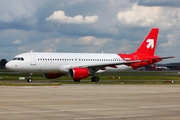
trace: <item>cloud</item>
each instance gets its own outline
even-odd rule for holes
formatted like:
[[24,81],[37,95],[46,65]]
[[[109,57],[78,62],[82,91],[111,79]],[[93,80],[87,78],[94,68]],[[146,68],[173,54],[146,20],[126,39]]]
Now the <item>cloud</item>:
[[176,31],[176,32],[168,34],[167,37],[168,41],[166,43],[162,43],[161,42],[160,47],[163,47],[165,49],[169,48],[176,47],[178,46],[179,48],[179,44],[176,43],[179,43],[179,39],[180,31]]
[[[0,45],[1,57],[9,59],[15,55],[32,50],[34,51],[57,52],[102,52],[107,53],[111,52],[130,53],[136,49],[151,27],[160,27],[158,46],[162,49],[157,50],[159,56],[165,56],[174,54],[180,47],[177,43],[179,43],[180,27],[180,6],[179,8],[180,1],[156,0],[109,0],[109,2],[104,2],[104,0],[53,0],[53,2],[48,0],[0,0],[0,40]],[[180,53],[176,53],[176,59],[179,60],[178,55]],[[6,52],[6,55],[2,54]],[[137,2],[137,4],[133,3]]]
[[18,39],[19,40],[14,41],[13,44],[21,44],[22,42],[22,41]]
[[57,50],[59,46],[61,40],[58,38],[54,39],[46,39],[32,44],[20,46],[18,49],[19,52],[24,52],[33,51],[37,52],[35,51],[39,51],[43,52],[41,51],[46,52],[57,52]]
[[[36,51],[53,52],[92,52],[103,51],[104,47],[114,44],[112,39],[104,38],[97,38],[93,36],[83,36],[85,37],[75,38],[67,37],[57,38],[45,39],[43,40],[32,44],[20,46],[19,47],[18,49],[19,53],[30,51],[32,50],[38,52]],[[107,51],[110,52],[111,49]]]
[[179,7],[180,6],[180,2],[177,0],[172,1],[168,0],[138,0],[138,5],[149,6],[164,6],[175,7]]
[[118,21],[119,19],[120,24],[124,25],[137,26],[146,27],[155,26],[160,27],[166,29],[170,28],[171,27],[178,25],[176,24],[180,25],[180,9],[178,8],[174,9],[176,8],[163,7],[153,6],[154,7],[142,6],[138,6],[137,4],[133,4],[131,9],[126,11],[120,11],[117,15]]
[[27,25],[31,26],[36,24],[38,21],[37,17],[36,16],[37,9],[39,9],[42,5],[42,1],[40,0],[37,1],[33,0],[27,1],[29,0],[15,0],[17,1],[11,0],[1,0],[0,3],[0,22],[6,23],[8,23],[6,24],[15,22],[23,24],[24,22]]
[[[119,44],[122,46],[120,48],[119,46],[118,52],[123,53],[129,53],[130,51],[130,53],[134,51],[133,48],[135,47],[131,44],[133,44],[132,41],[131,41],[127,39],[122,39],[124,40],[121,40]],[[133,47],[132,48],[132,46],[133,46]]]
[[88,24],[97,22],[98,18],[98,16],[96,15],[92,16],[88,16],[84,17],[82,15],[78,15],[73,17],[66,16],[64,11],[58,10],[60,11],[54,11],[54,13],[47,18],[46,17],[46,21],[51,21],[59,23],[70,24],[68,23],[75,24]]
[[108,43],[112,41],[111,40],[107,38],[96,38],[93,36],[84,36],[86,37],[81,37],[79,38],[77,43],[82,45],[89,46],[93,45],[97,47],[103,46],[103,45]]
[[42,45],[45,47],[43,48],[44,50],[42,51],[47,52],[56,52],[58,47],[59,42],[60,44],[60,39],[52,39],[54,40],[49,39],[47,40],[42,41]]

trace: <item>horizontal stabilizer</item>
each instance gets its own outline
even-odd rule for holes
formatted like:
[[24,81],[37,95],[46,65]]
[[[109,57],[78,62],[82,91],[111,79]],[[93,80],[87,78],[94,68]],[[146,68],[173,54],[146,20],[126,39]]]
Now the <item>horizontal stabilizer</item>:
[[160,60],[164,59],[175,58],[174,56],[167,56],[169,57],[165,57],[153,58],[155,60]]

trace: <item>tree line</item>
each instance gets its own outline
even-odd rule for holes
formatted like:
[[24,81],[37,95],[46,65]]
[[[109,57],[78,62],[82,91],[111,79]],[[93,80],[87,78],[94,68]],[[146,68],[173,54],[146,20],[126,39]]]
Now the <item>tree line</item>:
[[0,64],[0,66],[5,67],[5,65],[8,61],[5,59],[1,59]]

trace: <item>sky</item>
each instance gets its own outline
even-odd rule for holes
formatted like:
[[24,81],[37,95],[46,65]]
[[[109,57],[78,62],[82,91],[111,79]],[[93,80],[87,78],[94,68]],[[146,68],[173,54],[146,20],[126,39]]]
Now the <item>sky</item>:
[[70,52],[77,53],[75,52],[92,53],[131,53],[136,50],[136,49],[152,27],[159,28],[159,33],[157,45],[156,55],[164,57],[169,56],[176,56],[172,59],[164,60],[160,63],[180,62],[180,1],[176,0],[103,0],[0,0],[0,58],[10,60],[16,55],[21,53],[33,51],[36,52]]

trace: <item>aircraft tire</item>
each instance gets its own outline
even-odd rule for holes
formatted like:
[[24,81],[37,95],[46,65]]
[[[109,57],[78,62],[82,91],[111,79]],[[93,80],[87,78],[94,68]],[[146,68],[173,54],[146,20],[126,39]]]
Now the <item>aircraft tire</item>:
[[74,82],[80,82],[80,80],[74,80]]
[[28,77],[27,82],[31,83],[33,81],[31,80],[33,79],[29,78]]
[[92,77],[91,80],[93,82],[99,82],[99,77]]

